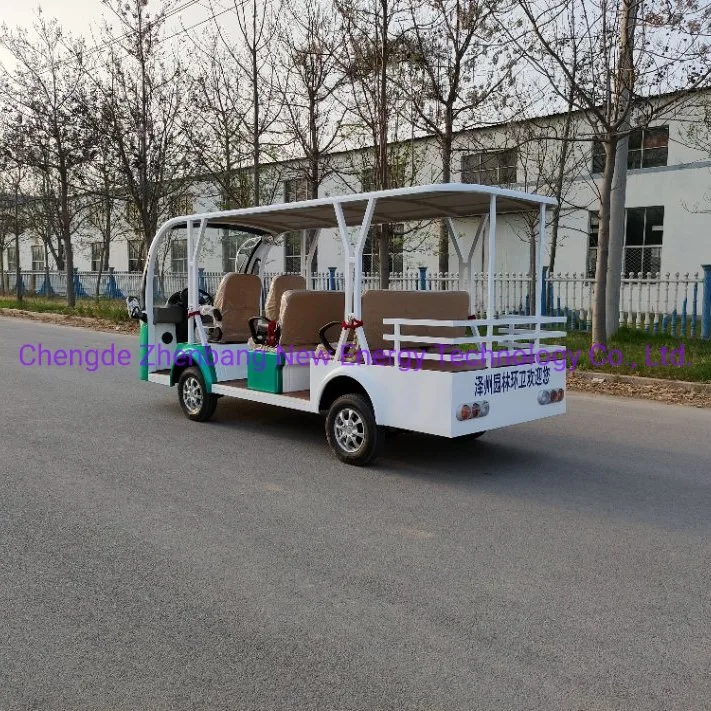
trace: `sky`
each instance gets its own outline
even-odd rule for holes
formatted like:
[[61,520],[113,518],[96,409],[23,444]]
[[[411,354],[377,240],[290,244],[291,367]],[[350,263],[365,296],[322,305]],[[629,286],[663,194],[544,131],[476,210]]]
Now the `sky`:
[[[6,24],[9,28],[20,27],[30,28],[37,16],[37,9],[41,6],[43,15],[48,18],[55,17],[65,29],[76,35],[85,35],[89,46],[93,45],[92,30],[96,33],[102,22],[102,18],[108,11],[100,0],[14,0],[0,0],[0,24]],[[217,10],[211,9],[210,0],[194,0],[191,4],[169,21],[168,27],[175,32],[183,26],[189,26],[211,16]],[[232,4],[226,0],[216,0],[212,5],[218,10]],[[148,0],[149,8],[162,6],[164,0]],[[188,0],[175,0],[175,6],[179,7],[188,4]],[[7,64],[8,58],[0,48],[0,60]]]
[[0,17],[3,23],[11,27],[20,26],[29,28],[36,17],[38,5],[42,7],[42,13],[49,17],[56,17],[65,28],[76,34],[89,34],[92,23],[98,26],[104,9],[100,0],[43,0],[39,3],[32,0],[0,0]]

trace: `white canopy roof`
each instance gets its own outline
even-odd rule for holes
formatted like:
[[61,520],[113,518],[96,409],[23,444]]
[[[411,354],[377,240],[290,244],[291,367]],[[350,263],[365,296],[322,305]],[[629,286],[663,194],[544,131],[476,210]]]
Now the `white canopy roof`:
[[555,199],[514,190],[471,184],[449,183],[409,187],[383,191],[353,194],[282,204],[200,214],[172,219],[171,223],[184,222],[189,219],[195,221],[206,219],[211,224],[242,226],[274,234],[314,228],[334,228],[338,225],[334,207],[336,203],[341,205],[346,225],[353,226],[362,224],[369,200],[377,197],[372,224],[407,222],[449,217],[454,218],[472,217],[489,213],[491,195],[496,195],[496,210],[497,214],[529,212],[541,205],[556,205]]

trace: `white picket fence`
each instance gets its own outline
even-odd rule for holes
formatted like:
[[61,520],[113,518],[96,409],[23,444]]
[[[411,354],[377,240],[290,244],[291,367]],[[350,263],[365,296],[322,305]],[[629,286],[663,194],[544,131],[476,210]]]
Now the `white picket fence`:
[[[701,312],[703,277],[699,274],[640,274],[623,274],[620,307],[620,323],[625,326],[677,335],[698,335]],[[590,328],[594,291],[594,280],[581,273],[557,273],[547,276],[544,302],[546,314],[567,316],[570,328]],[[110,271],[99,276],[97,272],[76,272],[74,279],[75,293],[80,297],[93,297],[98,293],[100,297],[121,299],[140,292],[142,275],[136,272],[118,272]],[[530,299],[536,288],[528,273],[494,273],[495,306],[497,315],[531,313],[535,300]],[[459,288],[459,275],[455,273],[433,273],[420,269],[390,274],[389,288],[396,290],[450,290]],[[64,273],[22,271],[22,289],[25,294],[66,295],[66,277]],[[472,274],[472,313],[483,314],[486,308],[488,289],[488,275],[482,271]],[[344,290],[344,273],[331,270],[312,274],[309,278],[309,287],[318,290]],[[168,274],[156,277],[154,287],[158,298],[165,298],[186,286],[185,274]],[[224,273],[202,271],[200,278],[200,288],[214,294]],[[363,278],[363,289],[380,288],[379,274],[366,273]],[[6,273],[0,290],[10,294],[15,291],[15,274]],[[263,290],[265,295],[276,273],[263,274]]]

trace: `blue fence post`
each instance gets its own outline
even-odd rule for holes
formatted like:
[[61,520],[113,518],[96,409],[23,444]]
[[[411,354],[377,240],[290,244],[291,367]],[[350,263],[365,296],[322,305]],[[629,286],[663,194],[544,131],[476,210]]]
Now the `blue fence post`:
[[427,282],[426,278],[427,272],[427,266],[419,266],[419,290],[427,290]]
[[698,289],[698,282],[694,283],[693,296],[692,310],[691,333],[691,338],[695,337],[697,333],[697,323],[698,315],[697,311]]
[[18,298],[22,298],[26,292],[26,288],[24,282],[22,274],[20,274],[20,278],[16,282],[15,287],[15,291],[18,297]]
[[685,297],[682,304],[681,325],[681,336],[686,338],[687,320],[687,305],[688,297]]
[[112,299],[124,299],[125,297],[122,291],[118,287],[114,273],[114,268],[110,267],[106,285],[104,292],[105,296]]
[[548,301],[548,267],[544,266],[542,269],[542,287],[540,296],[541,300],[541,315],[547,315]]
[[44,296],[46,297],[54,295],[54,291],[51,285],[49,274],[45,273],[43,283],[39,290],[37,291],[38,295]]
[[206,281],[204,271],[204,267],[199,267],[198,272],[199,270],[199,289],[203,291],[207,291],[206,285]]
[[701,338],[707,340],[711,339],[711,264],[702,265],[704,272],[704,282],[702,300],[702,327]]
[[333,266],[328,268],[329,272],[329,290],[336,291],[336,268],[337,267]]
[[80,279],[77,266],[74,269],[73,279],[74,291],[75,297],[87,297],[88,295]]

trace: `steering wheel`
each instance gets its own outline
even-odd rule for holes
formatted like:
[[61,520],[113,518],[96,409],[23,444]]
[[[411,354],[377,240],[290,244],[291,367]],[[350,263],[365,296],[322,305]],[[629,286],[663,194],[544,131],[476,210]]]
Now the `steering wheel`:
[[341,322],[337,321],[333,321],[328,323],[321,328],[318,333],[321,343],[325,348],[331,357],[336,354],[336,349],[334,348],[326,337],[326,331],[335,326],[340,324]]
[[[170,296],[167,302],[169,304],[181,304],[187,309],[188,295],[188,289],[186,288],[179,292],[176,292]],[[202,289],[198,289],[199,297],[199,305],[214,305],[214,300],[212,295]]]

